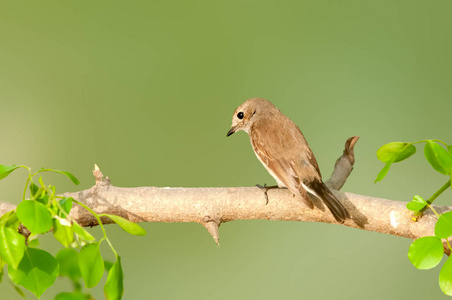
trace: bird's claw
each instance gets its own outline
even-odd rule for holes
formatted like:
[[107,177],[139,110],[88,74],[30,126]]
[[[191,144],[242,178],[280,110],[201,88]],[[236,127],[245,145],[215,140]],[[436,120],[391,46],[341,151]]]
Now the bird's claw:
[[265,199],[266,199],[265,205],[269,204],[268,203],[268,193],[267,195],[268,189],[266,184],[263,185],[263,186],[259,184],[256,184],[256,188],[257,187],[260,189],[264,190]]
[[257,187],[263,190],[264,190],[265,200],[266,198],[266,203],[265,205],[269,204],[268,203],[268,190],[271,189],[278,188],[278,186],[267,186],[267,184],[264,184],[263,186],[259,184],[256,184],[256,188]]

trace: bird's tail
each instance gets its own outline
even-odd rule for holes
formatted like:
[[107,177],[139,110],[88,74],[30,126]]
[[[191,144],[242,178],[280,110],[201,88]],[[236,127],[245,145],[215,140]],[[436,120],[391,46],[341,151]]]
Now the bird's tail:
[[315,181],[311,183],[310,187],[316,192],[318,196],[325,204],[331,212],[335,219],[340,223],[344,223],[345,219],[349,219],[350,215],[343,205],[339,201],[324,183],[320,181]]

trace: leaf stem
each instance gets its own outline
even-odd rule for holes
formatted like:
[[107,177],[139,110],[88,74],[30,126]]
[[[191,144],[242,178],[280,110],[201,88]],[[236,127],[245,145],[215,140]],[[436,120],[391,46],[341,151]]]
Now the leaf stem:
[[424,208],[420,210],[420,215],[428,208],[429,208],[434,212],[437,217],[439,217],[439,215],[435,210],[431,204],[432,204],[435,199],[447,189],[451,186],[451,183],[449,179],[441,188],[437,191],[427,200],[426,199],[427,204]]
[[118,255],[113,246],[108,238],[104,227],[98,214],[96,213],[90,208],[86,205],[77,200],[73,199],[73,201],[81,206],[87,210],[95,217],[99,224],[104,235],[104,239],[103,237],[102,240],[105,239],[109,245],[115,256],[119,256]]
[[414,144],[421,143],[425,142],[432,141],[436,142],[441,143],[447,147],[448,146],[450,146],[444,142],[444,141],[436,139],[430,139],[428,140],[423,140],[411,143]]
[[27,188],[30,181],[32,177],[31,173],[31,169],[25,166],[21,166],[23,165],[19,166],[25,168],[28,170],[29,174],[29,176],[28,176],[24,190],[23,197],[23,201],[25,200]]
[[424,209],[424,211],[427,207],[431,209],[438,219],[440,216],[441,215],[437,213],[435,209],[434,209],[432,205],[428,204],[427,205]]
[[451,181],[449,180],[437,191],[426,201],[428,204],[432,204],[435,199],[447,189],[451,186]]
[[23,202],[25,200],[27,188],[30,180],[30,177],[28,177],[26,183],[24,190],[23,197]]

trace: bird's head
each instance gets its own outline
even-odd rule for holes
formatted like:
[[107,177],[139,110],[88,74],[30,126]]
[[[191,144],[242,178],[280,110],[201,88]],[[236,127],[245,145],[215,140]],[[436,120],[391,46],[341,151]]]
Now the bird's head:
[[232,125],[230,130],[228,131],[227,136],[229,136],[238,131],[242,130],[248,133],[251,127],[258,119],[267,114],[273,109],[275,109],[274,105],[270,101],[259,98],[250,98],[235,109],[232,119]]

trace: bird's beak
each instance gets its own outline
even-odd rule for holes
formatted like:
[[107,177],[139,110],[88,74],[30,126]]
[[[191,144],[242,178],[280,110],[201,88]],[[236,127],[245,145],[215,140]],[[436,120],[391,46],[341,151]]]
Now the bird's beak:
[[236,132],[237,126],[235,126],[231,127],[231,128],[228,132],[226,136],[228,137],[229,136]]

